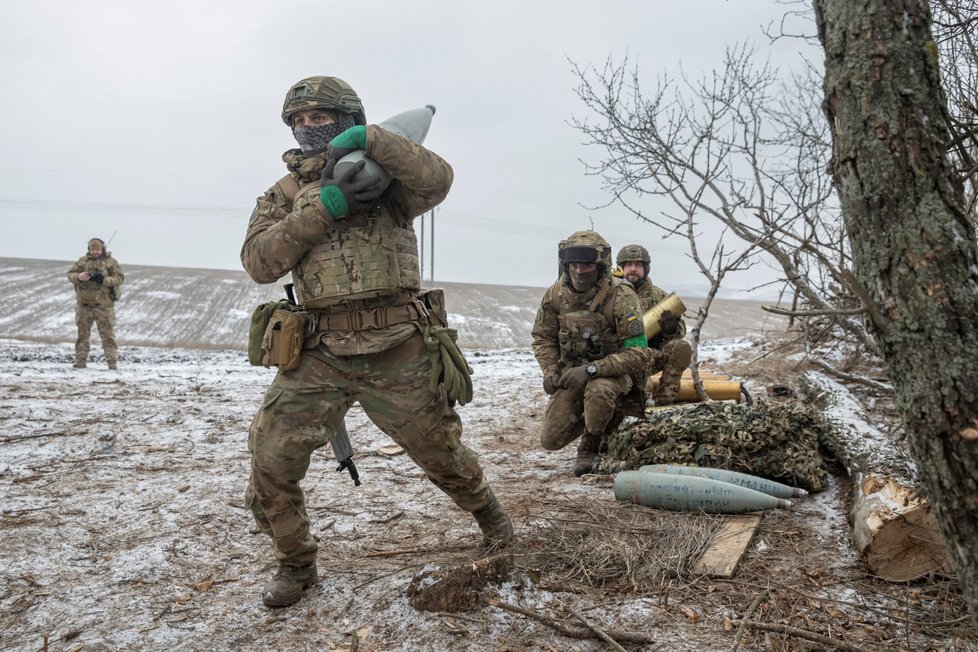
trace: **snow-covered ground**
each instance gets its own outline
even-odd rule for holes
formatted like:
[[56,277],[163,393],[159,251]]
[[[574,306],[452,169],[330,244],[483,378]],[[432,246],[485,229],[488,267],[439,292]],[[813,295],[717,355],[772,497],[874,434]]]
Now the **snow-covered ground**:
[[[356,407],[347,415],[363,485],[355,488],[346,473],[336,473],[328,447],[315,457],[304,485],[314,532],[320,540],[320,582],[293,608],[275,611],[261,607],[259,591],[276,566],[267,540],[256,529],[242,501],[248,474],[247,426],[273,371],[249,366],[239,351],[123,347],[119,372],[96,363],[81,371],[71,368],[71,345],[0,341],[0,650],[350,650],[355,639],[359,650],[429,650],[605,649],[603,642],[569,639],[540,624],[490,606],[460,615],[417,611],[407,595],[413,579],[435,569],[467,564],[482,557],[478,527],[428,482],[406,456],[384,454],[390,442]],[[480,454],[487,476],[517,525],[517,557],[540,531],[543,506],[614,505],[610,483],[579,481],[569,474],[575,450],[542,451],[537,442],[538,422],[547,399],[539,388],[539,371],[528,349],[469,352],[477,391],[473,402],[460,409],[467,443]],[[571,604],[607,628],[651,632],[666,650],[729,649],[733,633],[722,624],[745,610],[759,589],[735,585],[672,586],[672,598],[635,593],[556,594],[515,578],[498,588],[499,600],[550,613]],[[770,513],[742,567],[744,579],[774,572],[777,582],[790,582],[790,574],[816,571],[834,579],[824,590],[806,585],[806,591],[831,600],[844,587],[854,604],[878,604],[881,598],[862,574],[848,544],[842,498],[835,483],[828,491],[797,504],[797,512]],[[726,358],[740,345],[735,341],[710,343],[702,357]],[[808,550],[805,565],[797,563],[800,550]]]
[[[107,371],[94,335],[95,360],[84,370],[73,369],[71,299],[62,264],[38,261],[0,275],[6,309],[0,319],[0,378],[0,649],[5,650],[375,650],[604,650],[603,642],[571,638],[528,618],[488,606],[458,614],[416,610],[409,596],[411,584],[428,572],[468,565],[484,556],[477,527],[426,479],[406,456],[388,451],[390,442],[355,405],[347,417],[363,485],[355,488],[346,473],[337,473],[328,447],[318,453],[303,484],[314,532],[320,541],[320,580],[295,607],[274,611],[261,607],[259,591],[276,567],[267,539],[257,531],[242,499],[248,475],[247,427],[275,371],[247,365],[241,331],[250,306],[278,292],[220,272],[132,268],[129,290],[119,305],[120,370]],[[650,633],[663,650],[731,649],[737,629],[729,627],[763,591],[774,597],[766,618],[799,626],[828,617],[840,637],[861,641],[899,640],[919,649],[964,649],[975,638],[965,624],[935,633],[921,622],[961,622],[960,602],[946,586],[888,586],[866,577],[848,542],[844,485],[834,481],[827,491],[799,502],[790,512],[769,513],[732,582],[670,582],[653,592],[624,588],[568,592],[539,585],[524,571],[495,589],[500,600],[566,620],[571,607],[605,628]],[[537,429],[546,402],[538,368],[527,346],[511,342],[533,320],[538,289],[455,288],[449,295],[474,374],[475,399],[460,409],[467,444],[480,454],[487,477],[517,525],[516,565],[523,571],[547,523],[547,512],[616,508],[608,479],[571,477],[575,447],[553,452],[540,449]],[[703,342],[699,359],[717,370],[758,346],[756,336]],[[725,319],[721,331],[756,334],[756,306],[745,304]],[[740,649],[771,649],[765,634],[746,633]],[[890,609],[911,619],[905,631],[881,614]],[[669,523],[663,513],[647,510],[650,523]],[[743,377],[754,396],[764,390]]]
[[[445,639],[443,619],[414,611],[405,593],[412,575],[431,563],[430,556],[394,557],[361,567],[371,552],[416,548],[479,557],[479,532],[470,517],[455,508],[404,455],[388,457],[380,450],[391,443],[356,406],[347,417],[363,485],[356,489],[346,474],[336,473],[328,448],[316,457],[304,485],[315,530],[323,542],[320,584],[293,610],[276,614],[260,606],[258,591],[275,566],[267,540],[257,532],[242,499],[248,474],[247,425],[274,371],[248,365],[244,353],[233,351],[123,347],[119,371],[109,371],[97,362],[82,370],[71,368],[72,346],[0,340],[0,551],[0,648],[5,649],[85,649],[328,649],[350,645],[346,633],[360,629],[361,649],[416,649],[425,640],[435,649],[459,649]],[[575,451],[545,452],[535,446],[536,422],[544,403],[537,365],[528,351],[508,350],[469,354],[476,385],[475,401],[461,409],[468,442],[480,453],[488,477],[522,529],[526,498],[546,490],[598,501],[613,500],[609,487],[575,483],[566,475]],[[511,619],[501,612],[481,625],[493,636],[505,636]],[[368,587],[375,574],[392,576]],[[487,649],[477,640],[466,649]]]

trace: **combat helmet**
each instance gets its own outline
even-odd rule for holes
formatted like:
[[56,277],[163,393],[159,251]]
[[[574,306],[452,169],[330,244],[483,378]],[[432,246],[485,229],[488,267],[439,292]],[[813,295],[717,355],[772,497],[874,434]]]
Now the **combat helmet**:
[[611,245],[595,231],[585,230],[576,232],[564,240],[560,241],[558,248],[559,264],[562,272],[566,272],[567,265],[572,262],[594,262],[598,264],[600,271],[599,276],[603,276],[611,267]]
[[643,246],[636,244],[628,244],[620,249],[616,257],[616,264],[620,269],[627,261],[639,261],[643,263],[646,278],[649,276],[651,259],[648,250]]
[[616,264],[620,266],[629,261],[642,261],[647,267],[651,261],[648,250],[643,246],[635,244],[629,244],[621,248],[616,257]]
[[293,115],[301,110],[316,109],[336,110],[353,115],[357,125],[367,125],[362,102],[350,85],[339,78],[324,76],[312,76],[299,81],[288,90],[282,109],[282,120],[291,128]]

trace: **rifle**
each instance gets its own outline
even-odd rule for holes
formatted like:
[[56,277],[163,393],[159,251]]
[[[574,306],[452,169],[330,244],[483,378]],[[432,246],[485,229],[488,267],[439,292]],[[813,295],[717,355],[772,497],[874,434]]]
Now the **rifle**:
[[355,485],[360,487],[361,483],[353,458],[353,451],[351,442],[344,420],[340,425],[330,442],[334,455],[339,463],[336,469],[337,472],[348,471]]
[[[355,485],[360,487],[361,483],[357,469],[353,460],[353,450],[352,445],[344,419],[340,424],[330,442],[334,455],[339,464],[336,470],[337,472],[348,471]],[[288,300],[294,306],[298,306],[294,294],[293,283],[283,285]]]

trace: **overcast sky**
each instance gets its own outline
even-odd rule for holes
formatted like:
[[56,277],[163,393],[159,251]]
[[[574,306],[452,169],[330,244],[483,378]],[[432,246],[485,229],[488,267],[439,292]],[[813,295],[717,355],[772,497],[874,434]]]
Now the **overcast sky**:
[[[618,208],[590,209],[607,202],[597,179],[585,176],[581,158],[594,162],[601,153],[581,146],[582,136],[567,123],[588,114],[576,96],[572,66],[630,59],[652,83],[662,71],[698,73],[720,66],[725,45],[750,38],[764,53],[770,49],[759,27],[779,18],[786,8],[773,0],[491,1],[414,0],[410,2],[186,1],[49,0],[42,3],[2,2],[0,14],[5,34],[0,43],[0,148],[0,217],[4,225],[0,256],[73,260],[83,254],[88,237],[112,238],[109,248],[122,264],[240,269],[239,250],[256,197],[285,173],[280,154],[296,144],[279,116],[285,92],[295,81],[310,75],[336,75],[350,82],[363,100],[370,123],[428,103],[438,108],[425,144],[453,165],[456,183],[436,213],[434,280],[544,286],[553,281],[557,240],[592,225],[617,247],[640,241],[652,250],[654,280],[665,288],[697,282],[682,240],[665,240]],[[799,65],[796,44],[772,49],[772,60],[786,68]],[[755,275],[730,281],[745,288],[757,281]]]

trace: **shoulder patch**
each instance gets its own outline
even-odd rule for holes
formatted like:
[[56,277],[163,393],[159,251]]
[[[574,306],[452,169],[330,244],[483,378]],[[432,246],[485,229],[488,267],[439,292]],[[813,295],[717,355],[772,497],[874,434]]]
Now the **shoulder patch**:
[[631,336],[636,336],[644,332],[644,328],[643,323],[632,315],[631,316],[632,318],[628,320],[627,325],[627,333]]

